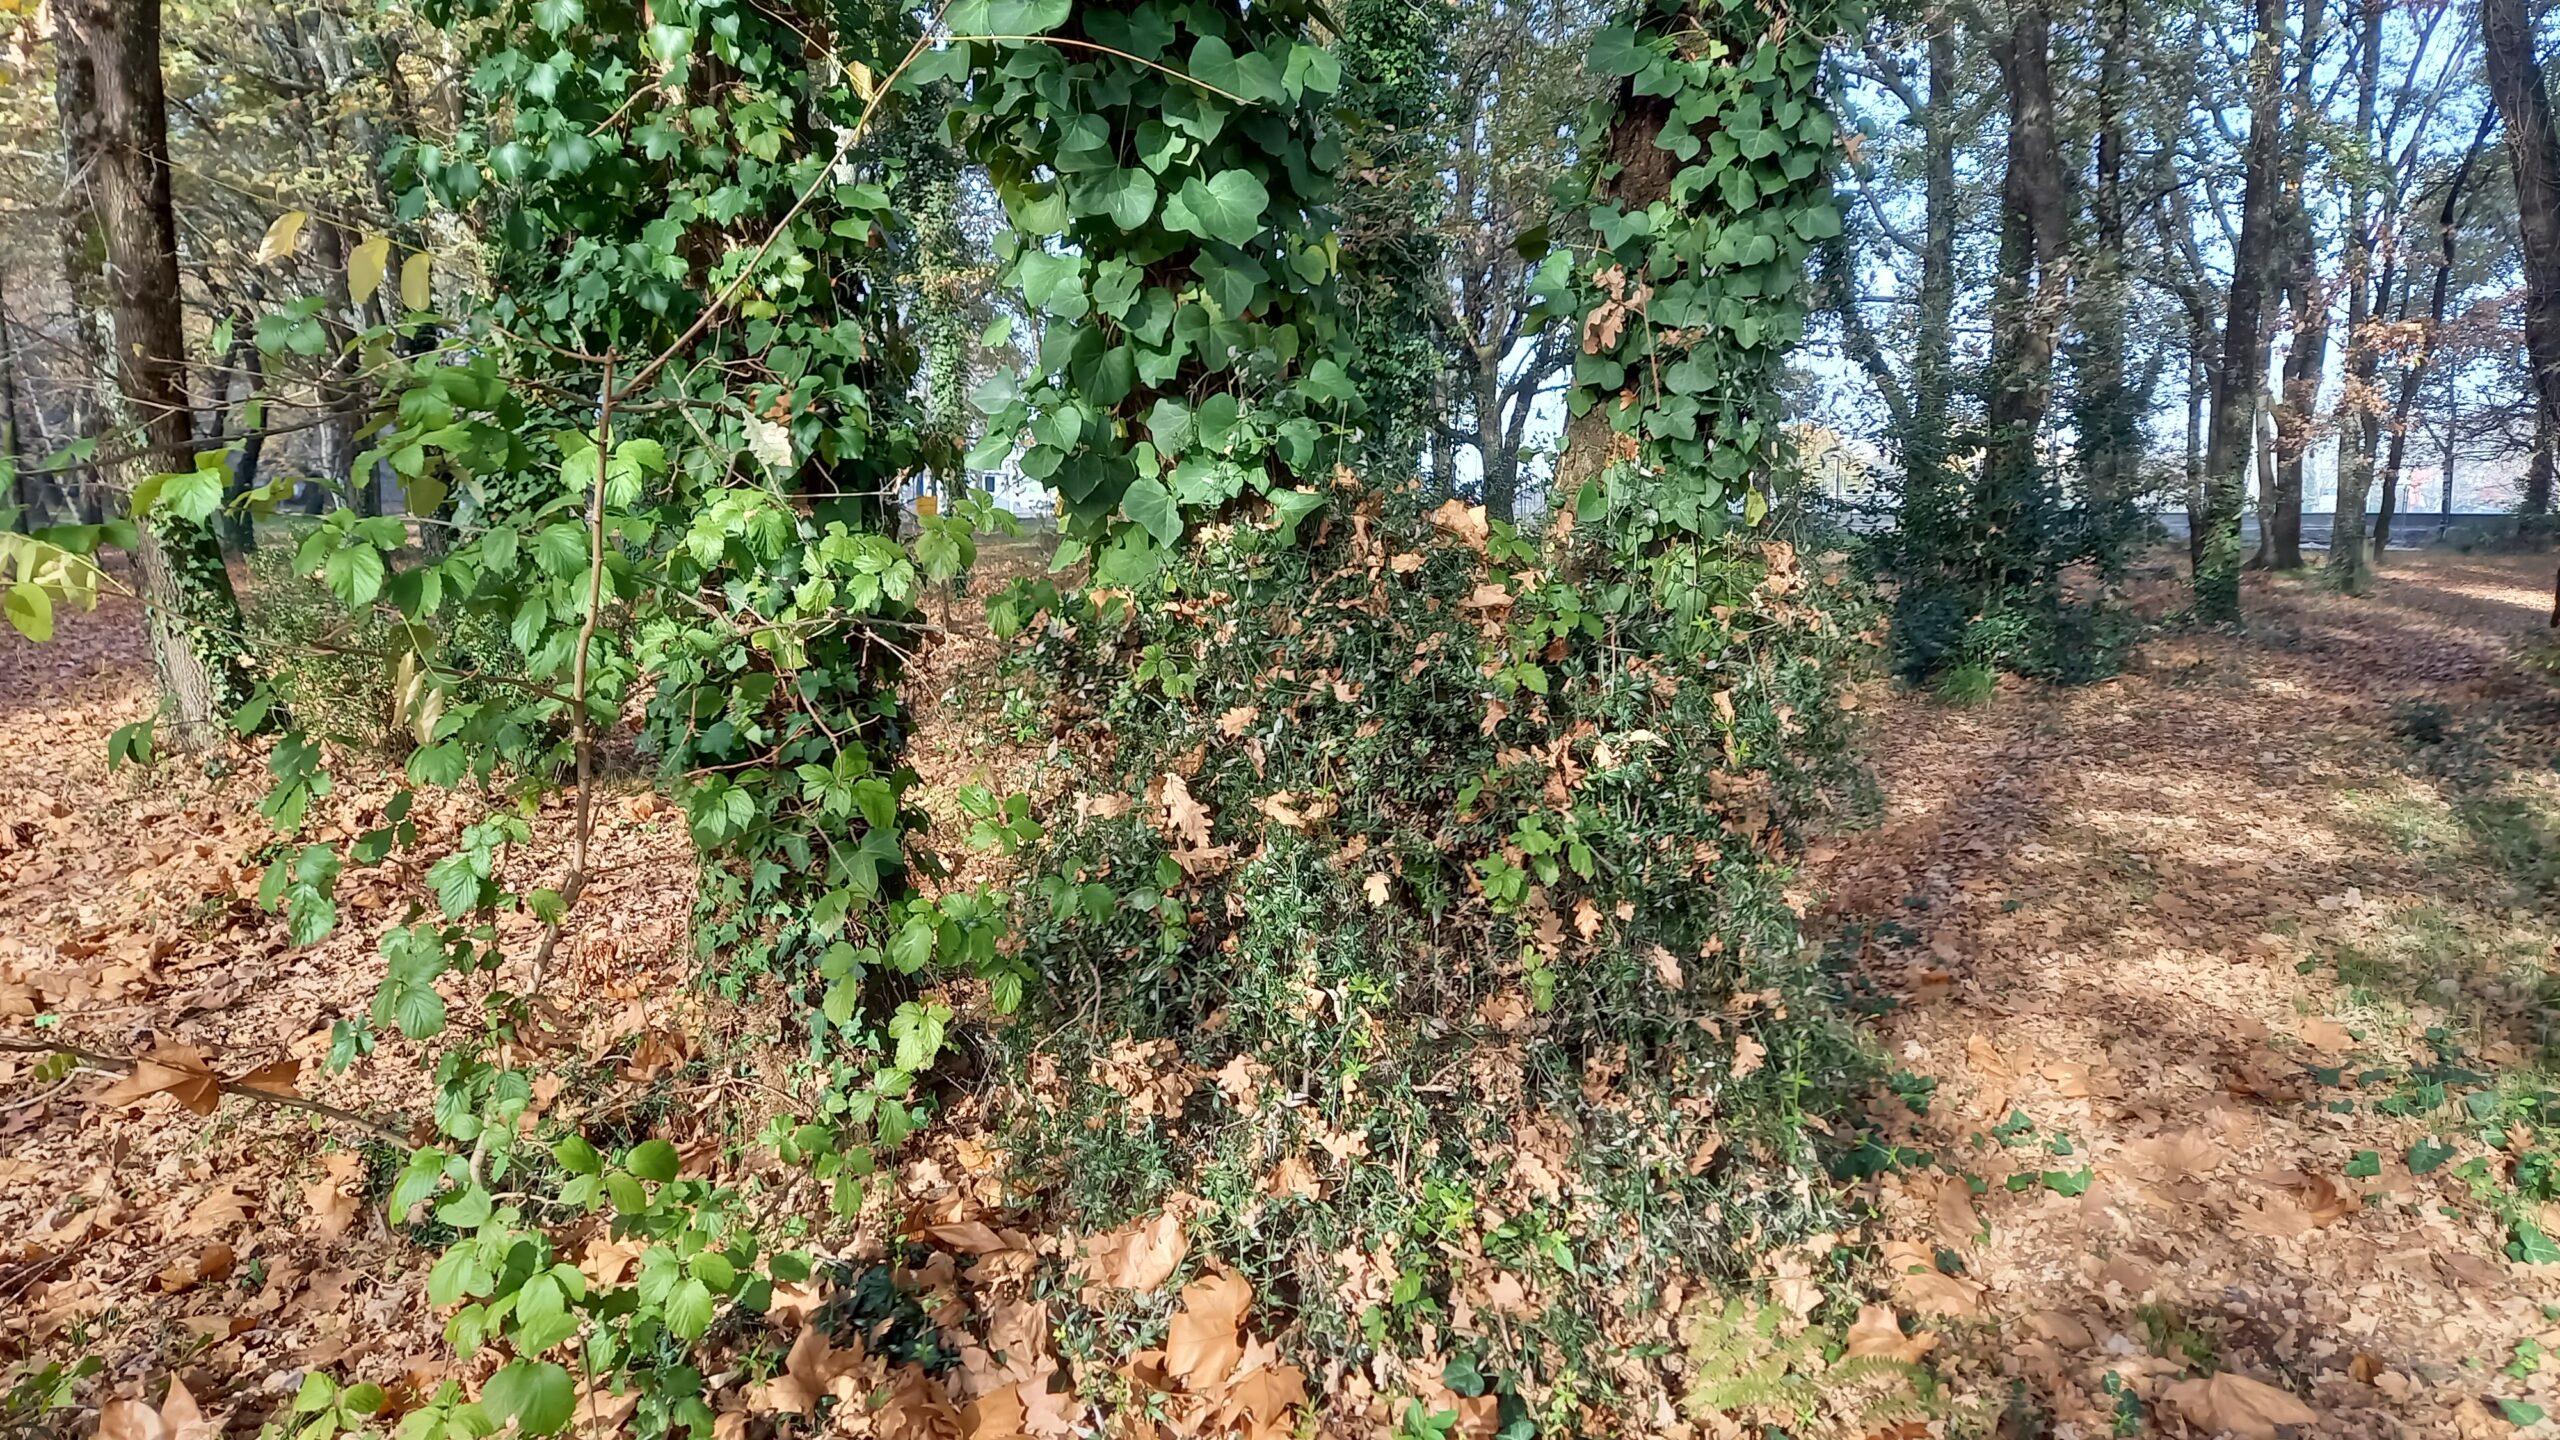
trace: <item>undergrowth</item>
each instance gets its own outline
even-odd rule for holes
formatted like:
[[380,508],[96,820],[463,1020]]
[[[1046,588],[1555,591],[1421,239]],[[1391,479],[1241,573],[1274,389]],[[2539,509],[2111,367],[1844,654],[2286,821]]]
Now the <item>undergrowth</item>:
[[1693,647],[1552,645],[1538,686],[1503,694],[1488,680],[1512,607],[1578,558],[1568,536],[1544,552],[1462,513],[1429,526],[1396,497],[1371,496],[1294,548],[1251,526],[1224,526],[1178,557],[1142,597],[1033,587],[996,603],[999,621],[1028,624],[1013,661],[1026,683],[1043,686],[1083,788],[1026,858],[1017,907],[1024,950],[1058,1009],[1010,1035],[1013,1112],[1002,1119],[1021,1174],[1073,1228],[1098,1232],[1164,1207],[1283,1310],[1310,1359],[1428,1378],[1463,1359],[1514,1412],[1553,1426],[1665,1392],[1649,1357],[1676,1351],[1684,1303],[1755,1273],[1767,1253],[1830,1224],[1826,1115],[1866,1089],[1874,1067],[1798,944],[1789,857],[1797,830],[1856,792],[1838,693],[1865,656],[1864,601],[1830,557],[1801,572],[1787,544],[1735,539],[1700,546],[1706,598]]

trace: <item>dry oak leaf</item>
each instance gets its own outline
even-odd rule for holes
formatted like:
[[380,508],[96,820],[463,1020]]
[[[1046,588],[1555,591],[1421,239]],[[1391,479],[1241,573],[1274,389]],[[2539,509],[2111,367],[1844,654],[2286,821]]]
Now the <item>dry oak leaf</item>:
[[962,1433],[968,1440],[1015,1440],[1024,1434],[1025,1407],[1020,1397],[1018,1385],[1003,1385],[972,1400],[960,1409]]
[[1887,1241],[1880,1247],[1885,1265],[1894,1277],[1895,1292],[1918,1312],[1962,1318],[1977,1314],[1984,1287],[1977,1282],[1939,1272],[1927,1247],[1904,1241]]
[[2189,1128],[2180,1131],[2164,1134],[2153,1140],[2136,1144],[2129,1149],[2138,1160],[2168,1175],[2180,1177],[2200,1177],[2222,1167],[2227,1158],[2223,1150],[2199,1129]]
[[1189,1249],[1180,1218],[1168,1211],[1095,1238],[1088,1247],[1082,1274],[1096,1284],[1140,1291],[1156,1291],[1170,1278]]
[[1938,1240],[1949,1248],[1959,1250],[1980,1241],[1985,1228],[1974,1206],[1970,1188],[1962,1178],[1946,1177],[1939,1181],[1934,1199],[1933,1230]]
[[904,1365],[893,1379],[890,1393],[873,1417],[873,1432],[883,1440],[964,1440],[963,1420],[939,1381],[927,1374],[919,1364]]
[[1745,1078],[1764,1066],[1767,1054],[1765,1046],[1754,1037],[1748,1034],[1737,1035],[1734,1055],[1730,1072],[1733,1079]]
[[1490,535],[1486,509],[1482,506],[1467,506],[1454,497],[1444,502],[1429,515],[1430,524],[1480,552],[1486,548]]
[[166,1293],[177,1293],[201,1284],[216,1283],[229,1277],[236,1265],[236,1254],[230,1245],[216,1242],[205,1247],[192,1259],[183,1260],[162,1271],[158,1277],[160,1289]]
[[2317,1425],[2320,1415],[2287,1391],[2227,1370],[2209,1378],[2183,1380],[2166,1388],[2165,1397],[2190,1423],[2207,1432],[2227,1431],[2253,1440],[2277,1440],[2282,1427]]
[[184,1218],[169,1228],[174,1237],[210,1236],[246,1222],[255,1204],[231,1186],[220,1186],[210,1191],[192,1207]]
[[1877,1356],[1915,1365],[1938,1344],[1939,1336],[1926,1331],[1906,1336],[1895,1313],[1889,1306],[1865,1305],[1847,1332],[1846,1355],[1852,1358]]
[[95,1103],[111,1106],[132,1106],[151,1096],[165,1093],[195,1115],[210,1115],[217,1106],[221,1095],[220,1082],[198,1051],[186,1046],[162,1043],[136,1060],[130,1072],[93,1096]]
[[348,1230],[361,1211],[362,1201],[349,1187],[362,1179],[365,1165],[362,1155],[352,1151],[337,1151],[321,1158],[322,1179],[304,1188],[304,1196],[310,1207],[314,1227],[325,1237],[338,1238]]
[[1222,712],[1217,721],[1217,727],[1222,735],[1231,739],[1239,737],[1251,728],[1260,715],[1259,707],[1254,705],[1241,705]]
[[2330,1053],[2341,1053],[2352,1047],[2353,1039],[2345,1027],[2333,1021],[2321,1018],[2311,1018],[2303,1021],[2297,1031],[2300,1038],[2313,1048]]
[[1228,1411],[1248,1417],[1247,1440],[1271,1440],[1291,1433],[1290,1412],[1308,1402],[1304,1372],[1295,1366],[1265,1363],[1248,1370],[1237,1378],[1229,1390]]
[[831,1394],[848,1400],[865,1389],[854,1376],[865,1358],[860,1344],[838,1349],[818,1326],[809,1324],[800,1331],[787,1356],[784,1371],[767,1381],[749,1388],[746,1399],[749,1409],[756,1413],[810,1414],[817,1400]]
[[1373,907],[1378,907],[1386,904],[1390,896],[1390,878],[1383,872],[1373,872],[1365,879],[1363,888],[1369,904]]
[[1166,1370],[1187,1389],[1199,1394],[1220,1386],[1231,1375],[1244,1353],[1238,1335],[1253,1292],[1248,1282],[1232,1272],[1220,1272],[1195,1281],[1182,1289],[1180,1308],[1169,1324],[1164,1354]]
[[172,1375],[166,1397],[156,1410],[139,1400],[121,1399],[107,1401],[101,1408],[96,1440],[215,1440],[223,1428],[219,1422],[206,1420],[181,1378]]
[[960,1254],[977,1256],[1002,1253],[1015,1247],[983,1221],[968,1221],[927,1227],[924,1234],[932,1243]]

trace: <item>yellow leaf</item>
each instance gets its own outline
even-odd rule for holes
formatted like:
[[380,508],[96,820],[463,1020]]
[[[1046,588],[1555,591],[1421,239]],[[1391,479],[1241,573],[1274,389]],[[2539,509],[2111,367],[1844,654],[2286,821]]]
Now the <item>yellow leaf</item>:
[[430,279],[431,259],[427,252],[421,251],[411,255],[403,262],[400,275],[400,292],[403,305],[407,310],[418,311],[430,308],[432,300]]
[[350,299],[358,305],[366,304],[380,288],[387,268],[390,243],[388,236],[376,234],[368,236],[350,253],[348,264],[348,284]]
[[306,211],[295,209],[284,212],[271,223],[255,255],[256,261],[261,264],[272,264],[292,254],[303,228],[309,217]]

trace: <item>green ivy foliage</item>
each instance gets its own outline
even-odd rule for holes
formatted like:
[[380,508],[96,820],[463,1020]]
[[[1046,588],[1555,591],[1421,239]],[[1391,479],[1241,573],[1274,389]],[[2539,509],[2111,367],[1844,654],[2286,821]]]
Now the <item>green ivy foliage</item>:
[[1605,478],[1610,522],[1622,544],[1639,550],[1662,537],[1712,535],[1770,465],[1782,412],[1775,393],[1786,353],[1803,337],[1806,267],[1815,244],[1841,232],[1828,177],[1836,126],[1817,93],[1823,52],[1841,19],[1837,6],[1802,8],[1648,0],[1632,19],[1597,34],[1587,62],[1599,74],[1622,78],[1619,100],[1586,133],[1588,216],[1598,253],[1550,256],[1540,276],[1545,291],[1584,323],[1568,406],[1577,417],[1598,410],[1634,452]]
[[[917,66],[919,75],[971,80],[953,123],[971,155],[987,167],[1011,225],[998,250],[1041,328],[1032,377],[996,376],[977,396],[990,421],[975,466],[999,464],[1028,429],[1022,471],[1057,492],[1073,560],[1090,549],[1102,577],[1121,585],[1145,580],[1190,527],[1257,498],[1290,529],[1324,503],[1321,483],[1359,409],[1334,295],[1340,255],[1327,210],[1341,153],[1322,101],[1340,86],[1340,62],[1309,35],[1319,9],[1305,0],[1247,6],[1204,0],[1072,5],[1063,0],[963,0],[945,15],[956,42]],[[967,40],[972,35],[1036,36],[1021,40]]]

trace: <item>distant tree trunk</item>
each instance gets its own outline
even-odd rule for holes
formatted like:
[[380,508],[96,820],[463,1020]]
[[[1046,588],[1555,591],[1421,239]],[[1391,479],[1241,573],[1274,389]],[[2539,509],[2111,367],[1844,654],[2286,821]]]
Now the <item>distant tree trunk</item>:
[[349,322],[348,251],[346,232],[329,220],[315,217],[309,227],[313,234],[312,258],[322,274],[325,299],[320,314],[329,346],[317,391],[323,418],[318,430],[320,479],[337,489],[342,501],[366,516],[379,513],[379,499],[370,478],[354,474],[355,443],[359,398],[349,376],[355,359],[347,349],[355,331]]
[[2124,90],[2130,0],[2107,0],[2100,11],[2101,47],[2090,205],[2090,243],[2079,287],[2078,410],[2075,425],[2082,453],[2083,505],[2091,520],[2097,560],[2110,569],[2117,559],[2114,542],[2121,528],[2117,511],[2131,495],[2140,408],[2129,390],[2126,345],[2127,313]]
[[[2381,429],[2379,397],[2375,392],[2380,347],[2372,330],[2375,287],[2371,263],[2378,241],[2371,227],[2370,190],[2360,177],[2351,183],[2348,223],[2349,252],[2345,259],[2348,286],[2346,374],[2337,409],[2340,427],[2336,493],[2327,566],[2329,577],[2346,593],[2360,592],[2369,581],[2366,510]],[[2362,0],[2357,60],[2358,103],[2356,136],[2369,147],[2376,127],[2384,0]],[[2387,300],[2392,285],[2394,259],[2386,248],[2378,293]]]
[[[2428,374],[2449,298],[2461,201],[2498,113],[2494,107],[2484,113],[2473,140],[2448,183],[2437,218],[2439,248],[2431,294],[2429,316],[2418,350],[2405,367],[2395,404],[2384,481],[2385,489],[2375,530],[2374,557],[2378,565],[2385,558],[2395,513],[2409,427],[2422,386]],[[2413,265],[2404,284],[2400,320],[2406,322],[2408,283],[2415,279]]]
[[[245,307],[233,316],[234,338],[222,384],[226,390],[236,386],[237,398],[227,428],[239,437],[230,456],[232,476],[225,499],[236,503],[259,484],[259,471],[266,434],[263,355],[254,341],[254,320]],[[245,555],[257,550],[254,517],[235,503],[226,505],[223,515],[223,538],[234,552]]]
[[[158,0],[71,0],[60,7],[68,38],[88,56],[94,76],[100,137],[92,190],[114,294],[114,349],[120,391],[153,472],[170,473],[193,470],[178,266],[160,55],[161,15]],[[247,700],[252,687],[240,614],[218,541],[206,525],[164,515],[140,517],[137,562],[157,667],[184,744],[206,743],[227,715]]]
[[2541,430],[2560,431],[2560,131],[2555,131],[2551,96],[2537,57],[2535,18],[2523,0],[2482,0],[2480,16],[2488,83],[2504,126],[2516,191],[2526,293],[2524,328],[2533,375]]
[[2206,462],[2207,526],[2194,579],[2196,610],[2206,621],[2237,621],[2240,617],[2241,523],[2255,409],[2265,367],[2261,314],[2274,238],[2274,209],[2278,197],[2279,105],[2282,95],[2281,49],[2284,35],[2284,0],[2258,0],[2257,34],[2250,59],[2252,102],[2241,220],[2222,338],[2222,365],[2216,375]]
[[2293,336],[2274,410],[2278,438],[2273,484],[2266,498],[2261,554],[2273,570],[2302,569],[2301,539],[2304,473],[2318,391],[2326,368],[2330,301],[2319,276],[2315,217],[2305,194],[2310,162],[2310,134],[2319,121],[2316,64],[2325,9],[2323,0],[2303,0],[2292,107],[2293,123],[2285,150],[2284,252],[2283,290],[2289,299]]
[[2201,343],[2192,347],[2188,367],[2183,475],[2191,569],[2200,567],[2205,529],[2211,519],[2205,488],[2203,438],[2209,381]]
[[2538,428],[2526,476],[2520,511],[2526,516],[2541,516],[2551,513],[2553,501],[2554,463],[2553,446],[2559,439],[2546,419]]
[[2023,522],[2037,467],[2034,447],[2050,401],[2052,359],[2059,322],[2060,264],[2064,244],[2063,181],[2055,122],[2049,63],[2050,17],[2043,0],[2022,0],[1998,53],[2011,109],[2002,197],[1999,272],[1993,300],[1985,475],[1994,495],[1982,519],[1997,526]]
[[1926,45],[1928,100],[1924,120],[1924,235],[1913,368],[1913,432],[1935,447],[1926,459],[1932,464],[1942,463],[1952,398],[1953,316],[1956,294],[1955,253],[1958,203],[1954,114],[1960,86],[1951,21],[1932,14]]
[[4,457],[12,476],[13,503],[19,508],[17,525],[30,530],[42,524],[45,518],[39,481],[27,465],[22,431],[19,421],[19,363],[15,329],[8,311],[5,284],[5,265],[0,265],[0,457]]
[[[76,374],[67,389],[67,429],[70,442],[93,441],[103,434],[107,409],[101,398],[113,381],[108,366],[106,332],[108,301],[104,271],[105,255],[95,201],[99,157],[103,147],[95,68],[91,56],[78,44],[57,45],[56,104],[62,143],[65,181],[58,235]],[[106,514],[104,489],[98,468],[85,464],[65,473],[80,478],[64,480],[77,520],[94,524]]]

